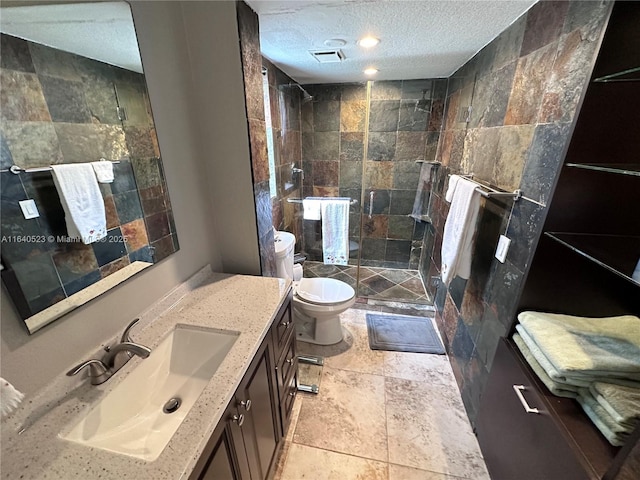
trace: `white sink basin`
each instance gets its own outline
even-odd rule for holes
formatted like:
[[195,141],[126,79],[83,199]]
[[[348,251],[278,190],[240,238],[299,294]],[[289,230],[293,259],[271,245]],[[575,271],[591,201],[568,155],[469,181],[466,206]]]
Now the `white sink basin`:
[[[148,358],[140,361],[139,365],[110,392],[92,407],[88,413],[67,433],[60,434],[61,438],[89,446],[127,455],[151,462],[158,457],[220,365],[240,334],[235,332],[178,325],[151,353]],[[180,407],[172,413],[166,413],[162,410],[171,398],[180,398]]]

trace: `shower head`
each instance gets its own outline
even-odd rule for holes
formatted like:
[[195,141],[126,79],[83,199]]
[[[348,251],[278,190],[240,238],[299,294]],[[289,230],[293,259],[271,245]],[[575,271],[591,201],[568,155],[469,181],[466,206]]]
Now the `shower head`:
[[302,93],[301,103],[304,104],[313,101],[313,96],[306,91],[300,84],[296,83],[291,83],[287,84],[281,85],[281,87],[295,88],[297,87]]

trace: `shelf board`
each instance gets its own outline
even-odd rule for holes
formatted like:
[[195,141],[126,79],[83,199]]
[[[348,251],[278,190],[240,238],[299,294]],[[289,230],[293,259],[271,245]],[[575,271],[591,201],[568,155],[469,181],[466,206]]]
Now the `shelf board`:
[[633,279],[632,275],[640,259],[640,236],[607,235],[554,232],[545,232],[545,235],[614,273],[640,286],[640,279]]
[[640,164],[617,164],[613,163],[609,164],[599,163],[591,163],[587,164],[577,163],[567,163],[565,166],[570,167],[613,173],[625,175],[640,176]]
[[640,67],[635,67],[629,69],[614,73],[598,77],[592,80],[592,81],[597,83],[638,81],[640,80]]

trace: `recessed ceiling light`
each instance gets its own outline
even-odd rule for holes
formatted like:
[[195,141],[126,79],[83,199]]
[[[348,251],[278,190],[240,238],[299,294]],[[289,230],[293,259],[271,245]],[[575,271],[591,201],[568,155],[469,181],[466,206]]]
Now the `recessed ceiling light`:
[[378,71],[378,69],[372,67],[364,70],[364,73],[367,75],[373,75],[377,73]]
[[361,47],[366,48],[370,48],[375,46],[381,41],[377,38],[372,36],[367,36],[362,38],[357,42]]
[[345,40],[338,38],[332,38],[334,39],[329,39],[324,41],[324,45],[330,47],[340,47],[345,46],[347,42]]

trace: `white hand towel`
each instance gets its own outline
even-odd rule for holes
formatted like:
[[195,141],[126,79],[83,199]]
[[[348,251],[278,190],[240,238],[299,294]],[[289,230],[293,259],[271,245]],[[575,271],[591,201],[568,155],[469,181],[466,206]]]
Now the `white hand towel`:
[[11,383],[0,377],[0,412],[2,417],[6,416],[14,410],[24,398],[24,394],[17,390]]
[[349,257],[349,214],[350,198],[328,198],[321,201],[322,221],[322,237],[323,259],[325,264],[347,265]]
[[431,193],[431,189],[430,187],[433,164],[422,163],[420,174],[412,211],[410,215],[413,218],[418,221],[429,221],[429,202]]
[[308,220],[321,220],[321,203],[323,199],[320,197],[307,197],[303,199],[303,219]]
[[461,177],[457,175],[451,175],[449,179],[447,191],[445,195],[445,200],[450,203],[452,202],[453,197],[458,181],[463,177]]
[[93,167],[95,174],[99,183],[112,183],[114,179],[113,164],[111,161],[100,161],[96,162],[91,162],[91,166]]
[[459,176],[454,188],[451,204],[444,229],[442,249],[442,265],[441,274],[443,282],[448,285],[455,275],[467,280],[470,274],[474,236],[480,203],[480,195],[476,190],[477,184]]
[[106,237],[106,219],[104,203],[93,168],[88,162],[79,164],[52,165],[53,179],[59,195],[61,203],[65,212],[65,219],[69,237],[76,238],[80,237],[86,245]]

